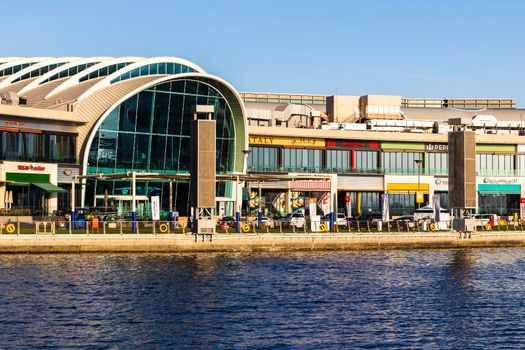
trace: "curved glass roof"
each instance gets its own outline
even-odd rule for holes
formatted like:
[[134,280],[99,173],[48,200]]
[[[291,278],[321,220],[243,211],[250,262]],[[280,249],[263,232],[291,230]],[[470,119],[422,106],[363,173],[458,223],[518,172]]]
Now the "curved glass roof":
[[183,64],[170,62],[160,62],[158,63],[154,63],[141,66],[124,73],[118,77],[111,80],[111,84],[128,79],[142,76],[151,75],[162,74],[160,75],[169,74],[177,74],[195,72],[197,71],[193,68]]

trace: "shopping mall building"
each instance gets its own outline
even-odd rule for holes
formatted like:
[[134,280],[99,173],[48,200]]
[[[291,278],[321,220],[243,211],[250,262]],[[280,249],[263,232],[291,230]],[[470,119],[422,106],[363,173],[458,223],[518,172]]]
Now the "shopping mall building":
[[[262,179],[271,173],[273,181],[243,183],[227,180],[217,183],[216,208],[218,215],[232,215],[242,207],[283,214],[302,209],[308,200],[317,202],[321,210],[345,212],[345,202],[350,198],[351,216],[380,213],[383,193],[389,193],[390,213],[394,216],[412,212],[418,206],[431,203],[434,194],[439,194],[443,208],[447,206],[448,180],[448,157],[447,134],[450,129],[449,118],[462,118],[468,129],[476,132],[478,211],[485,213],[512,214],[520,209],[520,198],[525,196],[525,133],[521,110],[516,108],[514,99],[416,99],[397,96],[337,96],[255,93],[240,93],[224,79],[208,73],[197,64],[175,57],[90,57],[32,58],[0,57],[0,212],[21,215],[51,214],[69,209],[73,185],[75,189],[76,206],[89,207],[111,206],[124,215],[130,211],[132,198],[129,177],[115,178],[99,177],[77,178],[81,175],[148,173],[154,175],[188,174],[190,164],[190,125],[196,105],[214,105],[213,118],[216,122],[217,174],[250,175]],[[188,179],[159,178],[136,182],[136,198],[138,215],[148,215],[150,196],[160,196],[163,211],[171,207],[182,215],[189,214],[189,186]],[[304,180],[308,174],[322,174],[322,180]],[[249,187],[250,199],[241,195],[243,186]],[[422,194],[422,203],[417,202],[416,193]],[[290,181],[295,175],[302,180]]]

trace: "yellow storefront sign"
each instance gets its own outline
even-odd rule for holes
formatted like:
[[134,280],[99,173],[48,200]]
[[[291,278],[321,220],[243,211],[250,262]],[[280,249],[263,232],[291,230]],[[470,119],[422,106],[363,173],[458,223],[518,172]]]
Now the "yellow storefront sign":
[[291,138],[268,136],[249,136],[249,144],[268,145],[296,146],[309,147],[325,147],[325,139],[309,138]]
[[421,194],[428,193],[429,189],[429,184],[425,183],[418,184],[416,183],[390,183],[388,184],[387,185],[387,192],[392,193],[414,193],[421,192]]

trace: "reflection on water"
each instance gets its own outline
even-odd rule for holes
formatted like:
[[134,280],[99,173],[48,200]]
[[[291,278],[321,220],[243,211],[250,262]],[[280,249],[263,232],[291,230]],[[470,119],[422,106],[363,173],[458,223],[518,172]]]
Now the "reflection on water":
[[251,349],[270,348],[292,349],[385,348],[493,349],[498,347],[521,348],[525,346],[525,326],[522,322],[525,249],[384,251],[354,252],[235,254],[97,255],[0,255],[0,343],[2,348],[178,348],[198,349],[221,348]]

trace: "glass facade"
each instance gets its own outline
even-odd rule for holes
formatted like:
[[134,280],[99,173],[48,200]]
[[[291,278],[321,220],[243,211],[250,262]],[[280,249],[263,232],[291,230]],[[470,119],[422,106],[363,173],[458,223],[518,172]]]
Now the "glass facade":
[[63,163],[76,163],[76,135],[66,134],[36,133],[22,132],[0,131],[0,146],[1,144],[0,156],[2,160]]
[[[190,123],[193,119],[193,106],[198,105],[215,105],[215,111],[213,115],[216,125],[217,173],[233,172],[234,146],[234,133],[232,112],[225,98],[214,88],[207,84],[189,79],[185,79],[161,84],[132,96],[111,111],[94,135],[89,151],[87,169],[88,174],[124,172],[129,171],[171,173],[188,173],[190,169]],[[86,199],[87,203],[94,202],[94,195],[104,195],[106,191],[110,195],[131,195],[129,182],[111,181],[91,181],[88,185]],[[146,182],[137,185],[137,195],[161,194],[163,208],[169,207],[166,183],[158,182]],[[176,208],[182,215],[187,215],[189,198],[188,182],[178,182],[174,191],[174,198],[181,206]],[[217,196],[225,196],[226,186],[219,186]]]
[[515,157],[517,157],[517,167],[518,173],[517,175],[521,176],[525,176],[525,154],[519,154]]
[[328,172],[347,173],[351,171],[351,166],[350,162],[351,156],[351,150],[326,150],[326,169]]
[[409,215],[413,214],[416,207],[416,194],[389,194],[389,197],[390,215],[393,216]]
[[89,63],[83,64],[68,68],[63,70],[56,74],[41,82],[40,85],[48,82],[63,78],[69,77],[75,75],[92,66],[100,62],[91,62]]
[[39,63],[37,62],[30,62],[28,63],[20,64],[8,67],[2,70],[0,70],[0,77],[2,76],[6,76],[14,74],[20,71],[21,70],[26,68],[34,64]]
[[438,174],[443,175],[448,174],[448,153],[428,153],[427,161],[425,165],[425,174]]
[[355,171],[359,173],[372,173],[377,172],[378,166],[378,152],[374,151],[355,151]]
[[[418,174],[418,165],[415,160],[423,160],[423,153],[417,152],[384,152],[382,155],[383,159],[382,161],[383,169],[385,173],[394,174]],[[421,173],[423,170],[423,164],[420,164],[421,168]]]
[[250,147],[250,153],[248,159],[248,168],[257,171],[267,171],[272,172],[279,171],[278,162],[278,153],[279,149],[274,147]]
[[511,215],[520,212],[520,194],[488,194],[481,192],[478,195],[478,213],[483,214]]
[[22,75],[22,76],[14,80],[13,83],[23,80],[31,78],[40,76],[58,67],[63,65],[68,62],[60,62],[62,63],[57,63],[46,66],[41,67],[37,69],[32,70],[32,71]]
[[123,63],[119,63],[111,65],[106,66],[94,71],[79,78],[79,82],[82,82],[93,79],[106,76],[111,74],[117,71],[118,70],[123,68],[135,62],[121,62]]
[[111,80],[111,84],[121,81],[141,76],[160,74],[175,74],[195,72],[195,69],[182,64],[177,63],[165,62],[160,63],[155,63],[135,68],[132,70],[124,73],[115,79]]
[[288,171],[313,172],[321,172],[323,168],[322,163],[322,150],[312,149],[292,149],[284,148],[281,150],[282,154],[282,160],[284,171]]
[[476,154],[476,170],[479,175],[495,176],[502,175],[514,175],[514,155],[510,154]]

